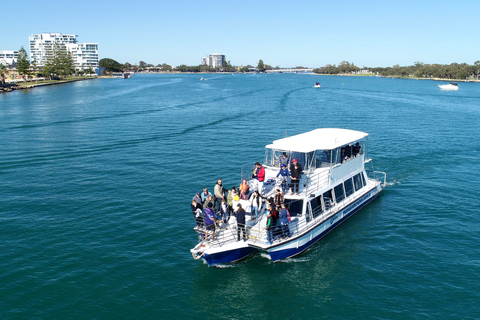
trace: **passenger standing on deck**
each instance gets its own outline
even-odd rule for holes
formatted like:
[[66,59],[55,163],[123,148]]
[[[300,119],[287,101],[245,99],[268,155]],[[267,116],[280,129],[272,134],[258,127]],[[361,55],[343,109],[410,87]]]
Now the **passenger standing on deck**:
[[290,162],[288,157],[287,156],[286,152],[283,152],[282,156],[279,159],[279,168],[281,168],[283,164],[284,165],[288,167],[289,167],[289,162]]
[[249,188],[249,184],[248,184],[246,179],[243,179],[243,180],[239,188],[240,190],[240,199],[247,200],[248,198]]
[[273,224],[272,218],[271,209],[269,204],[267,204],[266,212],[267,218],[267,220],[265,228],[267,231],[267,240],[266,244],[272,244],[273,242],[273,231],[275,226]]
[[204,187],[203,192],[201,195],[202,199],[202,205],[204,205],[206,200],[209,194],[210,196],[211,194],[206,187],[205,189]]
[[258,190],[261,195],[262,193],[263,185],[265,177],[265,170],[263,166],[258,162],[257,163],[256,161],[254,170],[252,176],[252,177],[254,180],[254,184],[253,188],[254,190]]
[[210,203],[208,203],[207,207],[204,212],[205,216],[206,239],[207,241],[209,232],[211,232],[210,239],[213,239],[215,230],[215,222],[217,222],[217,221],[214,216],[214,212],[212,208],[214,204]]
[[209,203],[211,203],[213,208],[214,202],[214,200],[211,194],[207,196],[203,204],[203,208],[205,209],[207,208]]
[[290,173],[287,167],[283,164],[281,168],[276,177],[280,179],[279,181],[283,190],[283,194],[284,192],[285,194],[287,187],[288,176],[290,176]]
[[191,209],[194,217],[196,221],[196,229],[201,228],[203,224],[203,209],[202,205],[195,200],[192,200]]
[[301,178],[302,168],[300,164],[299,165],[296,159],[294,159],[292,164],[290,168],[290,174],[292,187],[292,191],[291,196],[295,193],[297,194],[295,195],[299,195],[299,183]]
[[[215,201],[214,202],[214,208],[220,208],[220,205],[223,199],[224,201],[225,197],[225,190],[222,184],[222,179],[218,179],[218,180],[214,188]],[[218,207],[217,205],[218,202]]]
[[283,204],[281,205],[282,209],[279,216],[280,220],[283,237],[286,238],[290,237],[289,225],[290,219],[288,209],[287,211],[286,206],[287,205]]
[[280,210],[282,202],[283,204],[284,202],[284,198],[283,194],[282,194],[280,189],[276,189],[276,193],[274,197],[275,210],[278,211]]
[[228,218],[229,214],[229,208],[227,204],[225,199],[222,199],[219,209],[220,217],[223,221],[225,223],[227,223]]
[[231,190],[228,192],[227,201],[228,199],[228,204],[230,208],[230,211],[233,211],[233,207],[232,207],[235,195],[236,195],[236,188],[234,185]]
[[197,192],[195,196],[194,196],[192,200],[195,200],[197,204],[203,205],[202,196],[201,198],[201,193],[199,192]]
[[254,220],[254,219],[258,220],[258,212],[261,205],[262,201],[261,197],[258,191],[255,191],[252,195],[250,199],[251,203],[251,219]]
[[237,204],[238,209],[235,215],[237,220],[237,241],[240,241],[240,233],[243,232],[243,240],[246,241],[246,233],[245,226],[246,222],[245,217],[245,212],[240,203]]

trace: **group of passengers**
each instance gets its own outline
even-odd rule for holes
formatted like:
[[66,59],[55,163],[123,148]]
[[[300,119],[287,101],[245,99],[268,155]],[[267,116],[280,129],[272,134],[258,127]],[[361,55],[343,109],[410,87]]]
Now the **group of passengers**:
[[342,163],[352,158],[354,158],[358,156],[358,155],[362,153],[362,149],[358,142],[357,141],[355,145],[348,145],[346,146],[341,148],[341,157]]
[[267,219],[265,228],[267,231],[267,244],[272,244],[276,238],[287,239],[291,236],[289,226],[290,221],[291,223],[291,217],[289,211],[286,206],[283,195],[280,189],[276,189],[275,197],[267,199],[266,213]]
[[[196,221],[196,226],[194,229],[199,231],[205,228],[206,232],[206,239],[213,238],[216,224],[218,225],[222,222],[226,224],[233,213],[237,220],[237,228],[239,232],[238,238],[240,239],[240,231],[243,230],[243,238],[246,239],[245,226],[245,212],[239,203],[236,212],[233,207],[233,202],[241,199],[246,200],[250,200],[251,204],[251,212],[252,220],[257,220],[259,217],[259,213],[263,200],[258,190],[251,191],[245,178],[238,190],[234,185],[229,191],[224,188],[222,182],[219,178],[214,188],[213,196],[205,187],[202,192],[197,192],[192,200],[191,209]],[[264,176],[264,168],[257,162],[256,171],[257,180],[263,184]],[[258,182],[256,185],[261,186]]]
[[[223,186],[222,179],[218,179],[214,187],[214,191],[213,196],[205,187],[202,192],[197,192],[192,200],[191,209],[196,222],[195,230],[199,231],[205,228],[206,232],[205,239],[212,239],[214,236],[215,226],[222,222],[226,224],[232,214],[237,218],[238,242],[243,231],[243,239],[246,240],[245,227],[245,212],[240,203],[238,203],[237,208],[233,208],[233,202],[241,200],[250,200],[251,220],[258,220],[264,197],[261,194],[265,177],[265,168],[257,161],[252,176],[252,188],[245,178],[237,189],[235,185],[230,190],[226,190]],[[290,220],[290,216],[287,209],[283,210],[284,200],[283,193],[286,189],[288,176],[292,183],[292,194],[298,194],[302,168],[295,158],[288,171],[287,167],[290,161],[284,152],[280,160],[280,170],[277,177],[280,182],[281,188],[278,188],[274,197],[267,200],[267,214],[268,220],[269,240],[271,242],[276,234],[277,222],[283,238],[289,237],[288,226]]]
[[282,156],[279,159],[279,164],[280,170],[277,175],[277,187],[280,187],[284,193],[288,190],[288,186],[287,182],[289,176],[291,182],[292,192],[289,194],[293,195],[294,194],[299,195],[299,183],[301,178],[301,174],[303,169],[301,165],[298,163],[297,159],[293,159],[290,165],[290,160],[287,156],[286,152],[283,152]]

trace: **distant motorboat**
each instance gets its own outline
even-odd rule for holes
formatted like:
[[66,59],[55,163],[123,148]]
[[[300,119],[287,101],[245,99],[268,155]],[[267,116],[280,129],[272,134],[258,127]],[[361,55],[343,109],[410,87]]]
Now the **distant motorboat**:
[[450,83],[442,85],[438,85],[440,89],[445,90],[458,90],[459,88],[457,82],[450,82]]
[[314,86],[314,88],[321,88],[321,84],[318,82],[316,82]]
[[207,80],[203,78],[203,77],[199,80],[203,81]]

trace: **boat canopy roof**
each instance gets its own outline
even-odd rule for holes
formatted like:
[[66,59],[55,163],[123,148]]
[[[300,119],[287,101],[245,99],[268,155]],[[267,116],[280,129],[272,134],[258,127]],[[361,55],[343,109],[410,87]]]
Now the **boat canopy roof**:
[[362,139],[368,136],[368,133],[346,129],[332,128],[321,128],[312,131],[273,141],[273,143],[266,146],[267,149],[272,149],[288,151],[292,151],[306,153],[318,150],[331,150]]

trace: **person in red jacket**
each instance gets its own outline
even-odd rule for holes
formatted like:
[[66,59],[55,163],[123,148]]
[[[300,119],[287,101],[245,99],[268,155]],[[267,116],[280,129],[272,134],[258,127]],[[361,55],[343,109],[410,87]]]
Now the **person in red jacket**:
[[257,163],[256,161],[254,170],[252,176],[252,177],[254,180],[254,184],[253,188],[254,190],[258,190],[261,195],[262,193],[263,185],[265,178],[265,170],[263,166],[258,162]]

